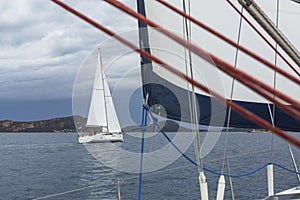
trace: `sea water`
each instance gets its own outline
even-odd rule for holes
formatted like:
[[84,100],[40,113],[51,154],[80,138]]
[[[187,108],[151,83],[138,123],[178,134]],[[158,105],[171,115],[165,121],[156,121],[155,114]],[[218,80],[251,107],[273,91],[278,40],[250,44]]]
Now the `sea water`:
[[[91,154],[85,146],[77,142],[77,135],[73,133],[0,133],[0,199],[89,199],[117,199],[117,178],[120,178],[121,194],[121,199],[137,199],[139,183],[139,174],[120,171],[109,167]],[[271,161],[284,165],[293,170],[293,165],[288,152],[288,147],[286,142],[268,133],[229,133],[227,150],[230,170],[231,174],[240,174],[249,172]],[[200,199],[197,168],[182,156],[170,164],[160,169],[143,174],[141,186],[141,199],[189,199]],[[232,179],[235,199],[261,199],[267,196],[266,168],[251,176]],[[222,134],[214,148],[203,158],[204,167],[220,172],[222,168],[222,163],[225,134]],[[278,168],[274,167],[275,192],[291,188],[299,184],[295,175]],[[145,152],[157,151],[169,142],[162,136],[153,136],[145,140]],[[118,147],[138,154],[141,146],[141,139],[124,134],[124,142]],[[210,199],[215,199],[218,176],[205,172],[207,179]],[[185,154],[195,161],[194,147],[192,143]],[[117,163],[121,160],[123,165],[130,164],[130,159],[117,157],[118,160],[112,158],[111,162]],[[227,178],[225,199],[231,199],[229,184]],[[300,163],[298,149],[293,147],[296,160]],[[275,141],[272,148],[271,140]],[[297,133],[292,134],[299,138]],[[226,167],[223,172],[228,172]],[[270,152],[273,147],[273,153]]]

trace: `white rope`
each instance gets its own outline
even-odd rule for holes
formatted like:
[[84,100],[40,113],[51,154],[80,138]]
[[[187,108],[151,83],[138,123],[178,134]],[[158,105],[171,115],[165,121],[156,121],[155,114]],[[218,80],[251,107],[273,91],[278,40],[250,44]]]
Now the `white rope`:
[[49,198],[63,195],[76,192],[92,188],[95,188],[101,185],[92,185],[94,186],[89,186],[81,188],[71,190],[67,191],[54,194],[52,194],[47,196],[31,199],[34,200],[38,200],[45,199]]

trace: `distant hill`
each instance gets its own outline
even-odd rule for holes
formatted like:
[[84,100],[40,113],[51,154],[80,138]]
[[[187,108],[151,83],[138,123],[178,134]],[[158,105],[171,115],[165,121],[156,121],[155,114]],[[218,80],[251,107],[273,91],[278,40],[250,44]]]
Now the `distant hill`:
[[[76,124],[86,124],[86,118],[78,116],[73,117],[72,115],[68,117],[54,118],[52,119],[35,121],[25,122],[21,122],[8,120],[4,120],[0,121],[0,132],[77,132],[74,122],[75,119]],[[157,124],[166,132],[191,132],[192,130],[184,127],[180,127],[177,122],[170,120],[161,121]],[[143,127],[136,125],[132,125],[134,126],[130,126],[122,128],[122,132],[141,132]],[[158,131],[158,128],[151,124],[146,127],[146,131],[152,132],[153,131]],[[253,130],[241,129],[230,129],[229,132],[249,132]],[[207,131],[205,130],[199,130],[202,131]]]
[[52,119],[36,121],[26,122],[19,122],[8,120],[6,120],[0,121],[0,132],[75,132],[76,130],[72,116],[67,117],[57,118]]
[[[22,122],[7,120],[0,121],[0,132],[77,132],[74,122],[75,119],[76,124],[85,124],[87,119],[79,116],[74,117],[73,119],[73,115],[68,117],[54,118],[53,119],[34,121],[26,122]],[[164,131],[169,132],[186,131],[190,131],[190,129],[183,128],[179,126],[176,122],[171,120],[163,121],[157,123],[162,127]],[[142,126],[130,126],[128,127],[122,128],[122,131],[127,132],[142,132]],[[150,125],[146,127],[146,131],[154,131],[154,125]]]

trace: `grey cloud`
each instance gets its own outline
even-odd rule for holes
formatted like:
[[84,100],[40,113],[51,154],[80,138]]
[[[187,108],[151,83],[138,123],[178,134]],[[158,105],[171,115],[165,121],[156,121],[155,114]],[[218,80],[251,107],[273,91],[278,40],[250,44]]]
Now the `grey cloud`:
[[[107,36],[61,8],[49,1],[31,0],[4,0],[0,2],[0,7],[4,11],[0,13],[0,78],[1,82],[0,89],[0,98],[5,99],[33,99],[66,98],[72,95],[73,84],[77,71],[88,54],[93,49],[102,41],[108,38]],[[112,7],[101,1],[65,1],[75,8],[88,15],[95,20],[104,24],[117,32],[123,32],[131,29],[137,24],[134,20]],[[129,3],[134,6],[133,2]]]

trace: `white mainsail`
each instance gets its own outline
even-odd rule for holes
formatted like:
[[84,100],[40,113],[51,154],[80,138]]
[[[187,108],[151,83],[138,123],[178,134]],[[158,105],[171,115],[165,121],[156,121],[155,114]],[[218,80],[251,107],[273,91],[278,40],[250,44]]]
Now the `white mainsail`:
[[102,67],[100,55],[98,53],[98,59],[97,70],[96,68],[94,83],[93,88],[91,101],[88,115],[87,124],[89,126],[107,126],[107,120],[105,108],[106,107],[105,103],[104,90],[104,86],[102,74]]

